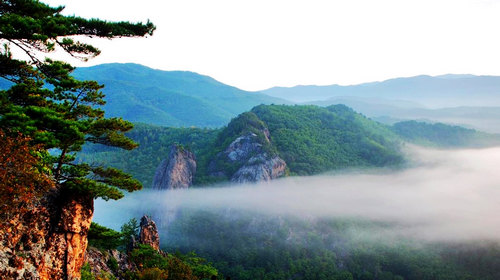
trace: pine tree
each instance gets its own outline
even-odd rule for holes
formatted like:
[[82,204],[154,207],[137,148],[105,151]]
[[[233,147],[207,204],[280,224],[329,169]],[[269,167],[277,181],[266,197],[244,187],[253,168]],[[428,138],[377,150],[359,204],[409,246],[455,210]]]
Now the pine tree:
[[[5,133],[14,137],[20,134],[31,139],[31,143],[51,153],[39,153],[44,156],[38,160],[49,163],[50,168],[48,172],[59,189],[106,199],[119,199],[124,195],[120,190],[133,191],[142,188],[139,182],[121,171],[116,169],[75,162],[75,156],[85,143],[95,143],[127,149],[133,149],[138,145],[123,134],[133,128],[132,124],[120,118],[104,118],[104,111],[99,107],[105,104],[104,95],[101,90],[103,86],[94,81],[79,81],[71,76],[74,67],[64,62],[40,57],[45,54],[60,49],[79,59],[85,60],[99,55],[100,50],[89,44],[83,43],[73,38],[78,35],[109,38],[124,37],[141,37],[153,33],[155,26],[151,23],[109,22],[97,19],[85,19],[78,17],[61,15],[62,7],[52,7],[35,0],[1,0],[0,5],[0,38],[3,48],[0,52],[0,77],[13,83],[9,89],[0,91],[0,127]],[[10,49],[15,47],[25,53],[29,59],[25,61],[14,57]]]

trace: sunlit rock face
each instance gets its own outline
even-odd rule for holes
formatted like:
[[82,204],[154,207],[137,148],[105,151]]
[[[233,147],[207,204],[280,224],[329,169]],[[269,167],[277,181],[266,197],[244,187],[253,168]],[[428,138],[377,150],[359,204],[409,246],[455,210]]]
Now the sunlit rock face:
[[176,145],[173,145],[170,151],[167,159],[163,160],[157,168],[154,176],[152,188],[155,189],[178,189],[187,188],[192,185],[193,177],[196,171],[196,159],[194,154]]
[[[286,162],[277,155],[273,155],[266,150],[265,146],[270,144],[270,137],[268,129],[262,129],[259,134],[252,132],[248,132],[237,138],[229,144],[223,152],[219,153],[209,166],[210,175],[217,177],[225,176],[230,178],[231,182],[240,183],[267,181],[281,177],[286,174]],[[224,164],[217,164],[224,161]]]
[[0,233],[0,271],[1,279],[80,279],[80,271],[84,261],[84,257],[87,244],[87,236],[93,214],[93,198],[84,196],[58,193],[44,199],[40,205],[21,217],[14,217],[8,222],[12,225]]
[[138,241],[139,243],[144,244],[151,246],[154,250],[160,251],[159,234],[155,223],[151,218],[147,216],[144,216],[141,218],[140,225],[139,239]]

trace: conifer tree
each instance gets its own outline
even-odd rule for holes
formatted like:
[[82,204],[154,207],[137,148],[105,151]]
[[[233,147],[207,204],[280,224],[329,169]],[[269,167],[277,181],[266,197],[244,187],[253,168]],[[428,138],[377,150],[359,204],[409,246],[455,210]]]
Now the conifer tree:
[[[151,23],[109,22],[97,19],[86,19],[74,16],[67,16],[60,14],[64,7],[52,7],[35,0],[1,0],[0,5],[0,40],[3,46],[0,52],[0,78],[11,82],[12,87],[0,91],[0,128],[13,137],[20,134],[31,139],[31,144],[51,152],[38,154],[44,155],[39,160],[49,164],[48,172],[58,188],[106,199],[120,199],[123,195],[120,190],[133,191],[142,188],[139,182],[121,171],[116,169],[75,162],[75,156],[85,143],[95,143],[127,149],[133,149],[138,145],[122,134],[132,128],[132,124],[120,118],[104,118],[104,111],[99,107],[105,104],[104,95],[101,90],[103,86],[94,81],[79,81],[71,76],[74,67],[64,62],[44,58],[45,54],[58,50],[63,50],[74,57],[85,60],[99,55],[100,50],[91,45],[78,41],[79,36],[112,38],[123,37],[140,37],[152,34],[156,27]],[[28,59],[22,60],[14,56],[11,50],[15,48],[22,51]]]

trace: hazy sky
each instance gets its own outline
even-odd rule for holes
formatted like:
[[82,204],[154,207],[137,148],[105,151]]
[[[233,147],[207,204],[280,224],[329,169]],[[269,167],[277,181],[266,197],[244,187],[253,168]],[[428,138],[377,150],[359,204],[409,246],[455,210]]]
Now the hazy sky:
[[42,0],[51,5],[67,5],[64,13],[110,20],[151,21],[156,24],[157,30],[153,37],[145,39],[129,39],[93,41],[103,52],[101,56],[85,65],[113,62],[134,62],[165,70],[188,70],[211,76],[222,82],[248,90],[257,90],[275,86],[291,86],[299,84],[351,84],[404,76],[424,74],[436,75],[448,73],[463,73],[500,75],[500,1],[492,0],[394,0],[294,1],[180,0],[176,1],[162,0]]

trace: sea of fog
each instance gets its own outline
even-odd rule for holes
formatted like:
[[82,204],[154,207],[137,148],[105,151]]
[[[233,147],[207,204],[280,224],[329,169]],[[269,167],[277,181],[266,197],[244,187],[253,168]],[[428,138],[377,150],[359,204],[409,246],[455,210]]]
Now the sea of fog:
[[184,190],[162,191],[145,190],[130,194],[118,201],[96,201],[94,222],[119,230],[121,225],[133,217],[139,218],[144,214],[152,215],[166,223],[175,219],[175,213],[181,209],[216,211],[226,210],[250,212],[273,217],[292,216],[301,219],[356,219],[390,224],[382,234],[389,236],[399,235],[418,239],[434,241],[466,241],[483,240],[500,241],[500,166],[500,148],[456,150],[438,150],[415,147],[408,147],[407,154],[412,159],[409,167],[401,170],[367,170],[306,177],[291,177],[264,183],[244,185],[225,185],[216,187],[194,188]]

